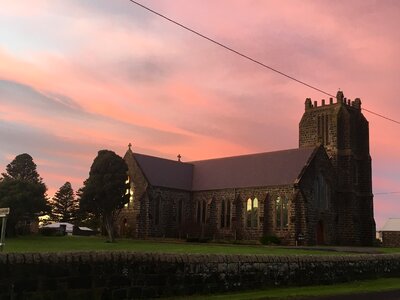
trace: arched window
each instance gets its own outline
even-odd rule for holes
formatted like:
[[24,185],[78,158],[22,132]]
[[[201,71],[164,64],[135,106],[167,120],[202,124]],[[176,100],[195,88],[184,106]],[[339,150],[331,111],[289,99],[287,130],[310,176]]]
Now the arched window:
[[225,221],[226,227],[230,227],[231,223],[231,204],[229,200],[227,200],[226,211],[226,223]]
[[230,209],[231,211],[231,205],[229,200],[222,200],[221,203],[221,207],[220,224],[221,228],[228,227],[230,227],[230,222],[231,214]]
[[319,141],[323,143],[325,145],[329,145],[330,142],[329,137],[329,126],[330,120],[329,115],[320,115],[322,116],[318,116],[317,123],[318,133]]
[[206,222],[207,204],[205,200],[201,201],[198,201],[196,205],[196,219],[198,224],[202,223],[205,224]]
[[203,200],[202,203],[202,223],[205,224],[206,222],[206,212],[207,206],[205,205],[207,205],[205,200]]
[[278,230],[287,229],[289,224],[288,201],[286,197],[284,197],[278,196],[275,201],[275,223],[276,227]]
[[248,198],[246,206],[246,221],[247,227],[251,228],[252,227],[258,227],[258,209],[259,205],[258,200],[257,198],[251,199],[252,198]]
[[196,217],[197,223],[199,223],[200,225],[201,219],[201,203],[202,202],[198,201],[196,207]]
[[225,227],[225,214],[226,210],[225,205],[225,200],[222,200],[221,203],[221,209],[220,224],[221,228]]
[[155,200],[154,207],[154,221],[155,225],[159,225],[160,221],[160,210],[161,200],[158,196]]
[[177,211],[177,217],[178,215],[177,220],[178,224],[181,224],[182,222],[183,206],[183,200],[181,199],[178,200]]
[[129,195],[129,202],[124,205],[125,208],[133,208],[134,202],[134,194],[135,190],[134,186],[133,181],[131,181],[129,176],[128,176],[126,181],[125,182],[126,186],[127,186],[125,194],[126,195],[130,194]]
[[314,193],[313,198],[314,196],[314,201],[313,201],[315,205],[318,209],[324,210],[328,209],[330,200],[330,195],[331,193],[330,186],[325,179],[320,173],[315,179],[314,184]]

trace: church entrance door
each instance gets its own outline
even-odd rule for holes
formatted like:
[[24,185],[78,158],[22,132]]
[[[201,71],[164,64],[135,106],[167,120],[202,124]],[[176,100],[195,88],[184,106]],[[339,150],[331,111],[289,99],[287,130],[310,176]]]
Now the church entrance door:
[[321,245],[325,243],[324,236],[324,226],[322,221],[320,220],[317,225],[316,232],[316,241],[317,245]]

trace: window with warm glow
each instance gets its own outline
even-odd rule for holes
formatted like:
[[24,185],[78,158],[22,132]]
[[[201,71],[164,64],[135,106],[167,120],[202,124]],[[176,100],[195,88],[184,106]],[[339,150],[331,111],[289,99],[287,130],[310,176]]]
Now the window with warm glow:
[[250,197],[247,201],[246,217],[246,221],[247,227],[251,228],[258,227],[258,211],[259,205],[257,197],[252,199]]
[[126,195],[130,194],[129,195],[129,202],[124,205],[125,208],[133,208],[134,202],[134,196],[135,188],[133,182],[131,181],[129,176],[128,176],[126,181],[125,182],[126,186],[127,184],[127,188],[125,194]]

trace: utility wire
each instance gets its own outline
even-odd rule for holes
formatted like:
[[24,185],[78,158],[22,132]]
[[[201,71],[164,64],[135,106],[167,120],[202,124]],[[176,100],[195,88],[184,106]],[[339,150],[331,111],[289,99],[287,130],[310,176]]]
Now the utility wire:
[[376,113],[365,108],[363,108],[361,109],[367,112],[380,117],[395,123],[400,124],[400,122],[396,120],[390,118],[380,114]]
[[[215,44],[227,50],[261,66],[270,70],[278,74],[294,81],[317,91],[331,97],[336,98],[336,96],[312,85],[305,82],[285,73],[278,70],[259,61],[228,46],[197,31],[186,26],[142,4],[138,2],[133,0],[128,0],[132,3],[176,25],[194,34]],[[369,110],[365,108],[361,108],[365,111],[400,125],[400,121],[395,120]]]
[[400,192],[377,192],[379,193],[374,193],[374,195],[383,195],[396,194],[400,194]]
[[131,2],[169,21],[180,27],[193,33],[227,50],[236,54],[261,66],[281,75],[299,83],[308,87],[324,94],[328,96],[336,98],[337,97],[323,90],[309,84],[305,82],[278,70],[261,62],[260,61],[250,57],[247,55],[240,52],[213,39],[176,21],[141,4],[133,0],[128,0]]
[[[305,82],[278,70],[263,63],[230,47],[219,42],[203,34],[180,23],[152,9],[138,2],[133,0],[128,0],[132,3],[135,4],[152,13],[180,27],[188,31],[221,47],[250,61],[255,63],[276,73],[285,77],[308,87],[324,94],[331,97],[336,98],[336,96],[329,93],[321,89],[311,85]],[[400,122],[380,114],[374,112],[365,108],[361,108],[367,112],[395,123],[400,124]],[[374,195],[395,194],[400,194],[400,192],[379,192]]]

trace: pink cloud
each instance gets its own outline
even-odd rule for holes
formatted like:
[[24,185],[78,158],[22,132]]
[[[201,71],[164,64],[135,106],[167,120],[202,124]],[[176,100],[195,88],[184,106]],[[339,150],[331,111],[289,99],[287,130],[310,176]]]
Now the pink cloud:
[[[0,80],[8,81],[9,95],[0,89],[0,117],[6,128],[2,131],[7,139],[0,153],[0,162],[4,166],[20,152],[34,152],[41,173],[53,193],[70,177],[75,187],[83,180],[98,149],[109,148],[123,155],[131,141],[136,151],[175,159],[179,152],[185,161],[296,147],[298,142],[298,124],[304,109],[304,101],[307,96],[317,100],[328,97],[247,61],[150,14],[129,3],[98,1],[95,6],[89,2],[53,0],[39,1],[27,9],[16,2],[5,3],[1,12],[0,30]],[[400,70],[399,4],[377,5],[375,1],[350,1],[345,3],[305,1],[296,4],[278,1],[250,1],[244,5],[242,1],[206,1],[198,2],[157,0],[146,2],[149,6],[178,20],[269,65],[334,94],[340,87],[348,98],[361,97],[365,108],[395,118],[400,114],[398,102]],[[397,190],[400,173],[396,168],[399,162],[398,125],[364,112],[370,123],[371,151],[374,169],[374,191]],[[390,212],[400,211],[400,205],[392,198],[378,194],[375,198],[377,223],[381,224]],[[69,168],[75,164],[82,167],[76,169]]]

